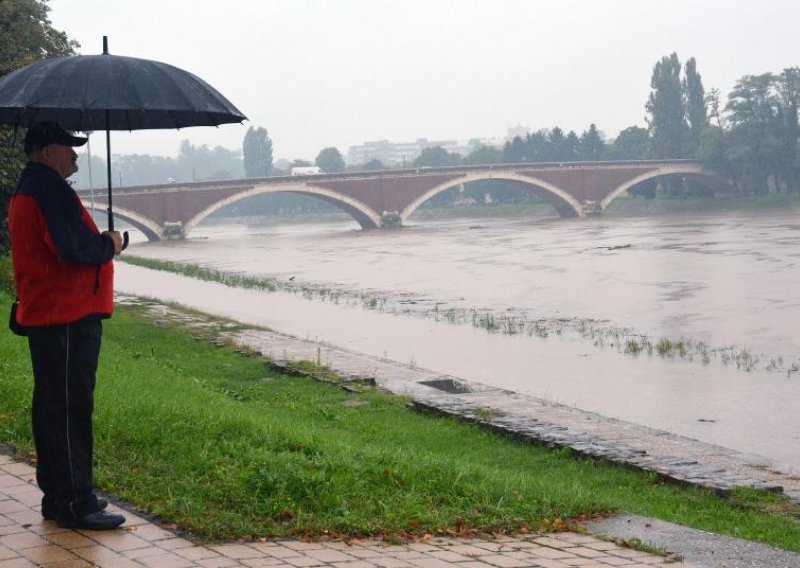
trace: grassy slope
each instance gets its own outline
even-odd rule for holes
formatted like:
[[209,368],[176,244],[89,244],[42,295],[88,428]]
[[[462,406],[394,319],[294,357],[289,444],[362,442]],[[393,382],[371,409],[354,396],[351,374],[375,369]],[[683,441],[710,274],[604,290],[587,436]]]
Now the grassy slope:
[[[419,415],[409,410],[403,400],[377,391],[353,393],[308,379],[277,375],[261,360],[192,339],[187,332],[154,326],[133,308],[123,308],[106,325],[97,396],[96,433],[97,483],[106,491],[206,539],[252,536],[390,534],[559,528],[568,519],[616,510],[649,515],[707,530],[765,542],[786,549],[800,551],[800,527],[774,498],[749,493],[731,502],[704,491],[665,486],[652,476],[589,461],[574,461],[564,452],[520,445],[456,421]],[[25,341],[0,331],[0,440],[26,452],[32,448],[29,432],[30,368]],[[7,310],[9,297],[0,295],[0,306]]]

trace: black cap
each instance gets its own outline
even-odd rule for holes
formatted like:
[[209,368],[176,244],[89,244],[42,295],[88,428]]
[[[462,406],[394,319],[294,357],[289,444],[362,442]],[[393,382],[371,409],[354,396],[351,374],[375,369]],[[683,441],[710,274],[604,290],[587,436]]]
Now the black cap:
[[58,144],[75,147],[84,145],[88,139],[84,137],[75,136],[65,130],[57,123],[50,121],[44,121],[32,125],[27,131],[24,142],[24,150],[27,155],[37,149],[43,148],[52,144]]

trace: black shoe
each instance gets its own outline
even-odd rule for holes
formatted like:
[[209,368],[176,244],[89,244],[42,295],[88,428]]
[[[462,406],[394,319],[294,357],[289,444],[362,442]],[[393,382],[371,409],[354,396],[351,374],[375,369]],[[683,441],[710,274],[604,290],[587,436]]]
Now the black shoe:
[[110,530],[115,528],[124,523],[126,519],[123,515],[108,513],[101,510],[84,516],[78,519],[57,520],[58,526],[62,528],[82,529],[91,530]]
[[[42,515],[45,520],[49,520],[51,521],[56,520],[56,516],[54,511],[48,506],[42,505]],[[108,502],[102,498],[97,498],[98,512],[107,508]]]

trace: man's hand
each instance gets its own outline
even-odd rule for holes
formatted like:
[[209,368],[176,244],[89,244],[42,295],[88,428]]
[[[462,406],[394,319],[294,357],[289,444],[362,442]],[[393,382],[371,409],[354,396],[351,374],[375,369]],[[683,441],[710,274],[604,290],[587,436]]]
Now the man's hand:
[[114,243],[115,255],[119,255],[122,251],[122,236],[120,232],[116,231],[106,231],[102,233],[111,237]]

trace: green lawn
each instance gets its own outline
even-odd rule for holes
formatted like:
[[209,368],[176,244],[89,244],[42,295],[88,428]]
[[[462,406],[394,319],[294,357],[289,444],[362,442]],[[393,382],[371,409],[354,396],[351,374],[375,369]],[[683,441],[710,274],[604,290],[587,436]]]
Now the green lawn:
[[[106,324],[97,391],[96,428],[96,481],[103,491],[208,540],[239,537],[385,535],[550,530],[569,525],[572,520],[619,510],[652,516],[706,530],[758,541],[800,552],[798,512],[775,497],[749,491],[725,501],[709,492],[663,484],[655,476],[597,462],[573,460],[568,453],[523,445],[455,420],[421,415],[409,409],[406,400],[375,390],[353,393],[327,383],[275,373],[263,360],[192,338],[193,331],[155,324],[138,307],[121,307]],[[26,342],[4,329],[0,333],[0,440],[24,454],[32,449],[29,421],[31,378]],[[10,297],[0,294],[0,307],[7,313]]]

